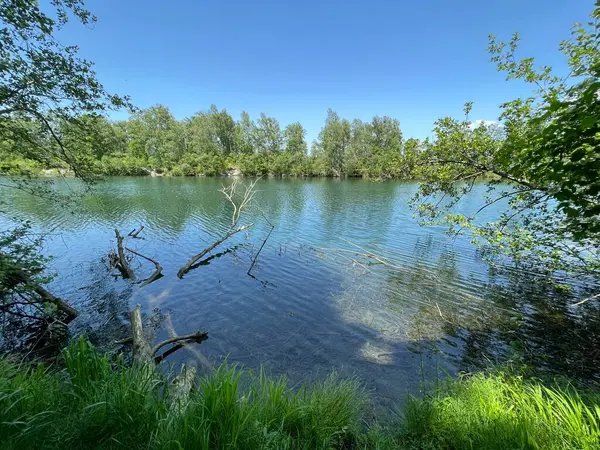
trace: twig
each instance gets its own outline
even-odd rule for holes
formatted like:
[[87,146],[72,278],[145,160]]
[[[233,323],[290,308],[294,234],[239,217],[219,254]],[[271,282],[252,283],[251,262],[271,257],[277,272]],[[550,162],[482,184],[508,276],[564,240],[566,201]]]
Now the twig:
[[251,272],[262,250],[270,236],[275,227],[267,218],[263,216],[267,222],[271,227],[266,237],[263,241],[258,251],[254,257],[250,267],[247,273],[249,275],[251,275]]
[[162,266],[155,260],[139,253],[138,252],[128,248],[124,249],[148,261],[153,263],[155,267],[155,270],[151,276],[146,279],[141,281],[141,286],[144,286],[153,282],[162,277]]
[[138,231],[134,228],[128,235],[130,237],[134,238],[138,238],[139,233],[145,228],[144,225],[141,225]]
[[578,302],[573,304],[572,306],[578,306],[587,302],[595,299],[600,297],[600,293],[595,295],[594,295]]

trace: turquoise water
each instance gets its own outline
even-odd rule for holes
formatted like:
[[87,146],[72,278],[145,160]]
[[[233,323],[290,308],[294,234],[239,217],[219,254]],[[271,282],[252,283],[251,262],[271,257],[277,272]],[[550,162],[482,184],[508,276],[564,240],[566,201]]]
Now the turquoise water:
[[[335,369],[344,376],[358,375],[381,408],[388,408],[447,373],[470,370],[507,359],[584,379],[594,379],[598,371],[598,313],[593,306],[573,310],[570,295],[557,293],[530,274],[490,268],[467,236],[448,237],[443,226],[420,227],[407,204],[417,187],[411,183],[373,183],[356,180],[261,180],[252,206],[240,220],[255,225],[219,247],[198,267],[179,280],[175,274],[188,258],[208,246],[229,228],[230,210],[219,189],[226,179],[118,178],[101,182],[79,204],[66,207],[10,190],[0,191],[10,210],[33,222],[36,231],[47,234],[45,251],[55,256],[50,268],[59,275],[50,288],[83,312],[71,326],[73,333],[85,332],[100,345],[110,347],[113,340],[127,335],[128,311],[139,302],[159,339],[166,336],[166,312],[179,335],[205,329],[211,337],[200,346],[178,352],[170,360],[173,364],[191,359],[204,369],[225,359],[256,369],[262,366],[269,374],[289,376],[294,383],[321,377]],[[128,246],[162,263],[164,278],[142,288],[119,278],[107,267],[106,256],[115,245],[114,228],[125,234],[143,224],[142,239],[129,239]],[[461,212],[475,211],[483,202],[484,185],[479,186],[456,207]],[[246,271],[269,230],[268,220],[275,227],[249,277]],[[138,258],[131,263],[139,278],[150,275],[154,266]],[[485,210],[481,222],[498,217],[500,205]],[[74,182],[58,181],[57,189],[65,193],[75,189]]]

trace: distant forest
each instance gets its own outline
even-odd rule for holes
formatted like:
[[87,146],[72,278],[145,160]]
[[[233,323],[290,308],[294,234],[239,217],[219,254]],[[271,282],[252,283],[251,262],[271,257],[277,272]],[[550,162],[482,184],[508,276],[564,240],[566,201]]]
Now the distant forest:
[[[317,139],[309,145],[305,138],[305,129],[298,121],[282,128],[277,119],[263,114],[255,121],[245,111],[237,121],[225,109],[219,110],[215,105],[179,122],[166,106],[158,105],[146,109],[137,111],[124,121],[111,121],[100,115],[84,115],[68,120],[56,120],[54,128],[74,164],[91,172],[107,175],[147,175],[151,173],[175,176],[203,176],[220,175],[232,169],[238,169],[245,175],[360,177],[375,179],[409,179],[415,177],[415,169],[427,143],[414,139],[404,140],[398,119],[376,116],[369,122],[340,118],[336,112],[329,109],[325,123]],[[47,158],[43,163],[35,153],[40,145],[21,145],[17,150],[10,140],[0,142],[0,171],[7,174],[21,175],[26,174],[36,175],[47,169],[65,170],[69,167],[61,156],[58,140],[43,134],[44,125],[23,117],[18,129],[27,129],[29,136],[45,139],[44,148],[55,147],[57,158]],[[15,116],[11,120],[21,120]]]

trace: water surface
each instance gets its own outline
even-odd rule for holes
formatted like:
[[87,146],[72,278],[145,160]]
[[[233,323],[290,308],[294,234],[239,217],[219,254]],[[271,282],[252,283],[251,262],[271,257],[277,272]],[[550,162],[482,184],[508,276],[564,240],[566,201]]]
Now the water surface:
[[[83,311],[72,328],[107,344],[106,333],[127,333],[127,312],[138,302],[154,326],[157,338],[166,336],[164,317],[167,311],[178,334],[207,330],[211,337],[200,346],[174,354],[172,363],[191,359],[204,368],[226,359],[254,369],[261,367],[273,375],[287,375],[294,383],[322,377],[334,370],[345,376],[358,375],[381,408],[391,407],[441,375],[508,360],[586,379],[594,379],[598,372],[598,311],[591,305],[573,310],[569,294],[559,293],[530,275],[509,270],[492,270],[466,236],[448,237],[443,226],[420,227],[407,204],[417,185],[410,183],[321,180],[260,180],[254,203],[240,221],[255,225],[218,248],[197,268],[180,280],[174,275],[189,257],[206,247],[228,229],[231,209],[218,190],[226,179],[117,178],[102,182],[76,206],[66,207],[9,190],[0,191],[14,212],[33,222],[37,232],[48,233],[45,251],[55,256],[50,268],[59,275],[50,288]],[[117,277],[107,268],[105,256],[115,245],[114,228],[126,233],[144,224],[143,239],[131,240],[126,245],[161,262],[164,278],[141,288]],[[485,186],[480,185],[456,207],[461,212],[475,211],[482,203]],[[250,276],[246,273],[270,227],[267,220],[275,227]],[[132,265],[140,279],[152,273],[153,265],[137,258]],[[499,215],[498,209],[487,208],[479,219],[483,222]],[[75,182],[58,181],[57,189],[68,193]]]

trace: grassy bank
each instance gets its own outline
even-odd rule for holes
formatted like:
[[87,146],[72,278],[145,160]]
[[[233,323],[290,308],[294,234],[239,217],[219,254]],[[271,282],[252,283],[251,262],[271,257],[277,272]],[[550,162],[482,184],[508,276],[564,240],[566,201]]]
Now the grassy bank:
[[477,375],[466,379],[448,381],[439,391],[418,400],[413,398],[405,407],[405,415],[385,429],[365,419],[369,400],[356,380],[342,380],[332,376],[323,382],[293,390],[284,379],[272,379],[261,374],[251,374],[225,365],[198,381],[198,389],[193,391],[185,408],[173,407],[168,382],[148,369],[129,368],[119,361],[110,361],[81,340],[65,351],[65,369],[58,371],[39,366],[34,368],[4,360],[0,364],[0,447],[4,449],[53,448],[266,449],[516,449],[591,449],[600,447],[600,397],[596,394],[546,388],[536,383],[509,377]]
[[[329,170],[318,157],[303,154],[293,155],[286,153],[269,154],[257,153],[231,155],[205,154],[195,157],[188,157],[176,164],[157,164],[146,159],[120,154],[107,155],[99,159],[86,161],[86,166],[98,175],[109,176],[148,176],[151,171],[162,176],[182,177],[187,176],[219,176],[233,169],[239,170],[243,175],[250,176],[311,177],[333,177],[334,173]],[[0,158],[0,174],[20,176],[24,175],[35,176],[47,176],[73,173],[67,164],[59,161],[43,165],[36,161],[15,155],[10,157]],[[385,160],[369,161],[369,165],[361,163],[356,165],[352,171],[343,174],[343,176],[358,177],[369,179],[412,179],[413,173],[405,164],[388,158]]]

